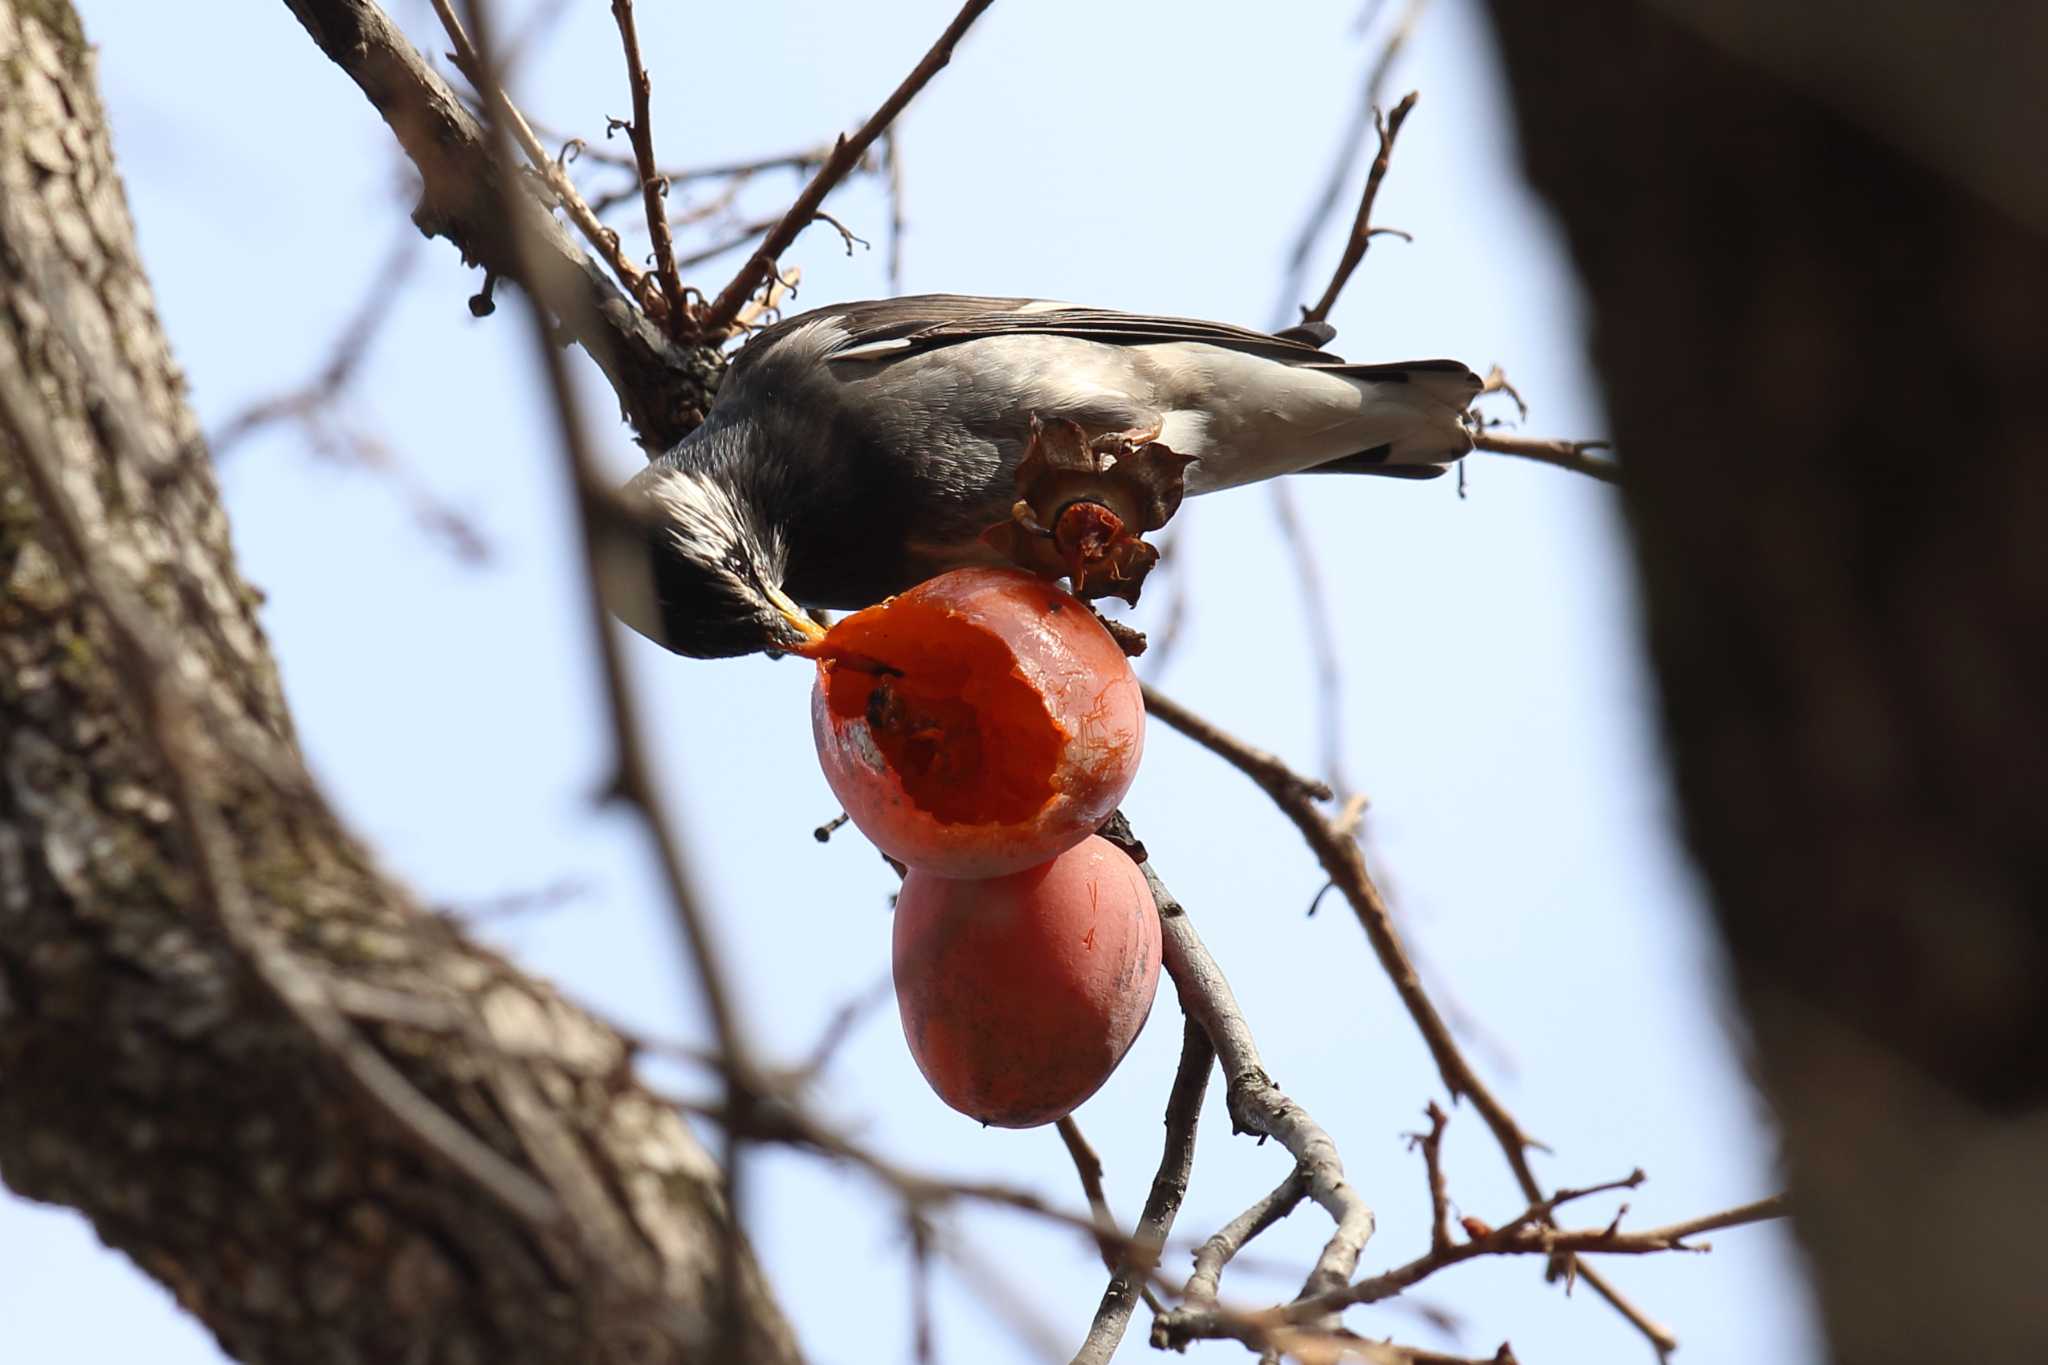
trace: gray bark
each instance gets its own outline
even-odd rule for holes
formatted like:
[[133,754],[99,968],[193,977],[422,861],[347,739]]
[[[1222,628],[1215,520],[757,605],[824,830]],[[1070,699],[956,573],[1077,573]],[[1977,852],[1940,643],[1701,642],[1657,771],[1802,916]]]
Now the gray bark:
[[[272,1362],[796,1360],[792,1338],[745,1252],[729,1318],[719,1173],[676,1114],[636,1082],[626,1040],[422,908],[380,872],[306,782],[251,588],[237,574],[211,468],[140,266],[81,30],[64,0],[0,0],[0,376],[37,408],[0,428],[0,1174],[17,1193],[81,1210],[105,1239],[166,1285],[237,1359]],[[104,612],[40,503],[34,470],[47,469],[82,522],[98,577],[143,608],[204,724],[191,749],[210,757],[201,783],[271,964],[260,971],[197,875],[150,712],[125,682]],[[339,1027],[349,1051],[308,1019]]]
[[[1605,0],[1567,6],[1494,0],[1530,176],[1560,214],[1590,299],[1594,352],[1628,473],[1626,495],[1685,831],[1712,888],[1764,1085],[1780,1117],[1796,1212],[1835,1355],[1846,1363],[2048,1360],[2048,1316],[2033,1233],[2048,1210],[2048,525],[2048,472],[2038,428],[2048,384],[2048,242],[2019,212],[2044,201],[2038,108],[2040,7],[1859,5],[1828,61],[1812,58],[1813,23],[1742,24],[1720,48],[1666,12],[1778,15],[1767,7]],[[1942,108],[1900,104],[1867,121],[1840,88],[1841,52],[1874,48],[1920,70],[1915,88]],[[1899,136],[1898,122],[1922,114],[1948,141]],[[1987,164],[2032,180],[1979,195]],[[1956,145],[1989,133],[2012,147]],[[1924,65],[1967,50],[1972,64]]]

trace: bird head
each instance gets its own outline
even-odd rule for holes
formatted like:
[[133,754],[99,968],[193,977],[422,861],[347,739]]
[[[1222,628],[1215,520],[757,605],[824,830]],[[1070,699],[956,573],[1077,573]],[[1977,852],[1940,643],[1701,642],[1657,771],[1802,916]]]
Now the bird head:
[[621,492],[632,531],[610,540],[601,574],[607,605],[615,615],[640,634],[674,652],[697,658],[729,657],[758,652],[792,652],[822,636],[822,629],[781,589],[785,555],[777,531],[765,525],[744,499],[714,474],[658,461],[632,479]]

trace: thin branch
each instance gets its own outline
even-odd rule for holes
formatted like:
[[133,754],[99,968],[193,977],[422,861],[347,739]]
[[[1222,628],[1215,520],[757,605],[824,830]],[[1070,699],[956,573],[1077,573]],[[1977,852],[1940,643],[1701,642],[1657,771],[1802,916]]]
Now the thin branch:
[[1180,994],[1183,1009],[1201,1024],[1216,1052],[1226,1078],[1228,1108],[1237,1129],[1277,1140],[1293,1157],[1306,1178],[1308,1195],[1329,1214],[1335,1227],[1304,1284],[1303,1296],[1316,1296],[1346,1283],[1374,1227],[1373,1212],[1346,1179],[1341,1155],[1325,1129],[1277,1087],[1263,1069],[1255,1043],[1227,981],[1195,931],[1190,918],[1148,862],[1141,864],[1161,918],[1165,964]]
[[[659,170],[658,175],[673,186],[701,181],[742,178],[783,169],[811,171],[824,164],[831,154],[831,147],[827,145],[733,162]],[[620,153],[573,138],[566,140],[576,159],[637,173],[638,161],[635,152]],[[536,123],[536,130],[552,138],[560,137],[560,131]],[[871,157],[856,167],[857,171],[870,172],[875,169]]]
[[[616,768],[608,794],[633,808],[654,847],[665,895],[682,937],[725,1074],[727,1108],[743,1117],[758,1094],[751,1051],[742,1035],[729,984],[697,895],[686,855],[649,762],[634,695],[600,586],[606,537],[614,535],[617,515],[583,422],[580,401],[547,317],[557,303],[542,293],[529,312],[556,419],[565,468],[579,514],[586,616],[598,651]],[[743,1142],[737,1125],[727,1128],[723,1167],[724,1218],[720,1268],[725,1297],[713,1357],[726,1360],[744,1338],[742,1207]],[[487,0],[466,0],[467,17],[477,32],[478,72],[495,72],[494,51],[486,24]],[[510,119],[490,120],[495,153],[502,154]]]
[[1136,1229],[1118,1261],[1111,1266],[1112,1276],[1083,1343],[1071,1365],[1103,1365],[1113,1356],[1124,1335],[1140,1292],[1156,1320],[1164,1310],[1145,1280],[1155,1272],[1191,1176],[1200,1112],[1216,1054],[1204,1029],[1190,1015],[1185,1019],[1182,1054],[1165,1108],[1166,1139],[1159,1166]]
[[[1429,0],[1408,0],[1366,74],[1352,116],[1338,144],[1339,149],[1313,205],[1304,216],[1289,252],[1277,313],[1290,322],[1299,307],[1309,258],[1337,206],[1364,142],[1365,135],[1378,116],[1387,79],[1418,24]],[[1368,29],[1377,17],[1377,2],[1361,17],[1360,30]]]
[[924,85],[950,61],[955,45],[994,0],[968,0],[923,59],[851,138],[840,137],[830,156],[760,247],[710,305],[699,322],[700,334],[714,339],[725,336],[747,299],[774,275],[776,260],[815,217],[825,198]]
[[800,1083],[810,1083],[822,1075],[856,1027],[863,1019],[892,998],[893,986],[888,974],[884,975],[864,991],[845,1001],[830,1017],[803,1061],[795,1070],[794,1077]]
[[665,202],[669,183],[657,169],[651,120],[651,81],[642,59],[631,0],[612,0],[611,9],[620,34],[632,98],[633,117],[628,130],[654,256],[654,273],[675,330],[684,327],[689,311],[678,272]]
[[1588,452],[1611,448],[1611,443],[1603,440],[1577,441],[1509,436],[1486,430],[1473,434],[1473,445],[1476,450],[1533,460],[1616,485],[1622,482],[1621,468],[1613,460],[1593,458]]
[[[1255,1237],[1291,1213],[1307,1195],[1307,1180],[1298,1166],[1275,1188],[1208,1239],[1196,1252],[1194,1270],[1181,1294],[1185,1305],[1192,1308],[1215,1307],[1223,1270]],[[1165,1346],[1164,1340],[1155,1340],[1155,1346]]]
[[1452,1240],[1449,1221],[1449,1202],[1445,1179],[1441,1164],[1441,1144],[1448,1117],[1432,1100],[1424,1110],[1431,1126],[1427,1132],[1410,1135],[1411,1145],[1420,1151],[1424,1161],[1431,1208],[1431,1248],[1433,1252],[1441,1252],[1450,1246]]
[[1351,904],[1382,966],[1421,1033],[1453,1099],[1470,1098],[1494,1132],[1532,1203],[1544,1195],[1527,1163],[1526,1150],[1535,1144],[1472,1070],[1428,996],[1393,927],[1391,916],[1368,872],[1356,841],[1315,805],[1321,784],[1295,773],[1274,756],[1249,745],[1148,686],[1143,694],[1148,714],[1214,752],[1252,779],[1298,828],[1339,893]]
[[478,119],[373,0],[287,0],[287,6],[324,54],[357,85],[385,121],[421,177],[422,195],[413,217],[423,234],[445,236],[492,278],[514,279],[532,294],[548,298],[565,334],[583,346],[603,370],[646,447],[663,450],[693,429],[709,406],[721,370],[717,355],[707,348],[680,346],[626,297],[503,160],[493,155]]
[[[771,315],[779,316],[783,303],[795,294],[801,279],[801,267],[792,267],[787,273],[774,279],[766,291],[743,307],[734,325],[739,332],[750,332],[764,325]],[[814,609],[812,614],[815,620],[820,614]]]
[[849,1165],[892,1192],[909,1210],[926,1211],[958,1203],[983,1204],[1032,1216],[1074,1231],[1096,1242],[1111,1237],[1121,1252],[1133,1241],[1112,1229],[1106,1231],[1094,1216],[1061,1208],[1032,1191],[994,1182],[942,1178],[915,1172],[867,1148],[834,1127],[817,1119],[787,1091],[760,1084],[742,1111],[723,1103],[707,1104],[673,1096],[665,1097],[675,1108],[714,1123],[751,1142],[780,1144],[808,1150]]
[[1114,1239],[1116,1220],[1108,1205],[1103,1180],[1103,1168],[1100,1158],[1081,1132],[1076,1121],[1070,1115],[1057,1120],[1056,1129],[1072,1160],[1092,1214],[1098,1224],[1112,1236],[1098,1242],[1105,1269],[1114,1271],[1118,1255]]
[[266,426],[296,417],[309,408],[331,405],[348,388],[394,310],[404,283],[419,261],[422,238],[409,225],[402,229],[390,249],[373,270],[362,298],[336,338],[325,362],[311,380],[296,389],[251,403],[222,423],[208,443],[217,465],[245,438]]
[[906,1214],[911,1250],[911,1310],[914,1358],[918,1365],[935,1365],[936,1353],[930,1286],[930,1270],[932,1231],[929,1220],[913,1208]]
[[[582,419],[581,404],[541,310],[534,310],[535,337],[556,412],[558,432],[571,485],[582,515],[587,620],[598,648],[616,769],[607,792],[635,809],[654,843],[664,890],[689,952],[710,1024],[728,1066],[743,1069],[744,1054],[727,978],[717,958],[682,847],[649,764],[631,686],[600,590],[600,546],[616,512]],[[481,0],[468,0],[469,20],[481,31]],[[543,295],[537,300],[549,309],[554,302]],[[496,126],[500,136],[510,130],[502,124]]]
[[[451,57],[456,67],[485,100],[485,109],[494,111],[570,221],[605,260],[629,294],[645,307],[651,299],[644,275],[624,254],[618,233],[601,223],[556,158],[551,157],[498,78],[499,68],[480,59],[479,51],[447,0],[432,0],[433,7],[452,45]],[[474,5],[469,6],[472,24],[478,24]]]
[[1380,1302],[1396,1297],[1432,1275],[1456,1265],[1485,1256],[1643,1255],[1707,1251],[1708,1245],[1687,1240],[1703,1231],[1755,1223],[1786,1216],[1788,1204],[1781,1195],[1732,1209],[1639,1233],[1620,1232],[1617,1221],[1603,1228],[1559,1230],[1548,1223],[1552,1207],[1533,1206],[1509,1224],[1462,1242],[1448,1242],[1409,1262],[1336,1291],[1251,1313],[1212,1306],[1185,1308],[1162,1319],[1163,1339],[1155,1333],[1155,1344],[1180,1348],[1197,1339],[1234,1339],[1260,1349],[1289,1344],[1296,1329],[1313,1328],[1328,1338],[1337,1334],[1334,1328],[1318,1326],[1347,1307]]
[[[1471,421],[1475,449],[1543,462],[1613,484],[1621,483],[1621,469],[1614,461],[1590,459],[1587,452],[1611,448],[1611,443],[1602,440],[1574,441],[1506,436],[1499,431],[1505,420],[1473,417]],[[1497,363],[1485,377],[1478,398],[1501,393],[1515,404],[1519,421],[1527,422],[1529,414],[1528,404]]]
[[1369,172],[1349,240],[1330,281],[1321,297],[1314,306],[1303,310],[1302,322],[1325,321],[1339,294],[1357,266],[1363,259],[1375,234],[1370,221],[1376,198],[1387,173],[1395,139],[1418,98],[1417,92],[1410,91],[1383,121],[1375,110],[1374,124],[1378,137],[1378,150]]
[[[1378,959],[1421,1034],[1453,1099],[1469,1099],[1492,1133],[1526,1198],[1534,1205],[1547,1197],[1528,1160],[1529,1149],[1539,1146],[1473,1070],[1426,992],[1398,934],[1389,910],[1367,870],[1358,841],[1315,807],[1315,784],[1287,768],[1273,756],[1248,745],[1148,686],[1143,690],[1148,713],[1216,753],[1259,785],[1299,830],[1338,891],[1352,907]],[[1675,1337],[1625,1299],[1601,1276],[1587,1274],[1585,1278],[1664,1353],[1676,1348]]]
[[1287,1306],[1284,1316],[1307,1318],[1316,1311],[1380,1301],[1394,1296],[1441,1269],[1482,1256],[1528,1254],[1550,1256],[1568,1253],[1579,1255],[1649,1255],[1675,1251],[1705,1252],[1710,1245],[1686,1240],[1703,1232],[1783,1218],[1789,1212],[1786,1196],[1778,1195],[1734,1208],[1638,1233],[1621,1232],[1614,1226],[1563,1231],[1548,1224],[1549,1211],[1532,1207],[1511,1223],[1472,1240],[1443,1247],[1382,1274],[1364,1279],[1319,1303],[1303,1302]]
[[886,177],[889,212],[886,278],[889,292],[893,295],[902,293],[903,267],[903,244],[905,229],[903,164],[899,148],[899,134],[892,128],[884,132],[882,139],[883,166]]

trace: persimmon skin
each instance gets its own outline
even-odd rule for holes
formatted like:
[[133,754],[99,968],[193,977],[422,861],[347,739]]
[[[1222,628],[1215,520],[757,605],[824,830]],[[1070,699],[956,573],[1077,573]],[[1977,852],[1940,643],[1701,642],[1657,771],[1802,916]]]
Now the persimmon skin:
[[1052,583],[1016,568],[977,567],[949,572],[838,623],[823,641],[812,709],[814,735],[823,774],[851,820],[877,847],[901,863],[956,878],[994,877],[1042,863],[1094,833],[1120,803],[1135,777],[1143,747],[1144,715],[1140,684],[1119,647],[1088,608]]
[[999,878],[956,881],[913,868],[905,878],[894,915],[893,975],[906,1041],[923,1075],[945,1104],[987,1125],[1031,1128],[1063,1118],[1106,1082],[1140,1033],[1153,1004],[1161,963],[1161,926],[1143,874],[1122,851],[1100,837],[1092,837],[1050,862]]

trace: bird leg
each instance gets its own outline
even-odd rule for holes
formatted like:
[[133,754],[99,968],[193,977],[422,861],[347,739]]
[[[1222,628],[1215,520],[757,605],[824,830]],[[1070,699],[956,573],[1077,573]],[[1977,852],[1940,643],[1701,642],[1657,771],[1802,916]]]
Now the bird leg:
[[1114,596],[1136,605],[1144,578],[1159,555],[1141,536],[1164,525],[1177,509],[1185,493],[1185,468],[1193,460],[1159,443],[1160,426],[1093,433],[1071,419],[1043,420],[1033,415],[1030,442],[1017,470],[1017,497],[1010,518],[985,532],[982,539],[1013,561],[1046,577],[1068,577],[1076,595],[1085,599]]

